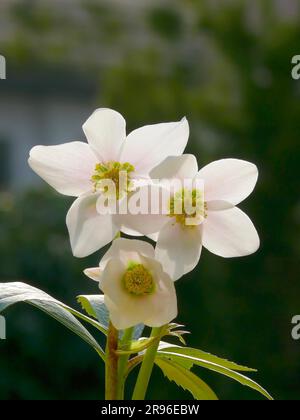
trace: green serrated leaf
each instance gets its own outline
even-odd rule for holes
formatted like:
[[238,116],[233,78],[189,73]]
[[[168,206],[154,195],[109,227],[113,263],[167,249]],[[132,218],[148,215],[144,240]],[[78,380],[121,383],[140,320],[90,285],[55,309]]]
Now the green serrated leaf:
[[104,359],[104,353],[101,347],[89,332],[75,317],[81,318],[98,328],[98,323],[55,299],[46,293],[36,288],[21,282],[16,282],[12,283],[0,283],[0,312],[17,303],[25,302],[43,311],[55,319],[80,337],[96,350],[100,356]]
[[155,362],[160,368],[164,374],[170,381],[174,381],[177,385],[190,392],[196,400],[218,400],[216,395],[209,386],[193,373],[183,367],[179,365],[173,361],[156,358]]
[[[174,345],[166,342],[164,341],[160,341],[159,348],[159,352],[170,348],[175,349],[181,349],[184,347]],[[184,359],[179,360],[179,358],[176,362],[185,368],[189,370],[194,366],[194,362],[192,360]],[[173,347],[170,347],[171,346]]]
[[193,361],[195,365],[202,367],[221,374],[234,380],[245,386],[246,386],[260,393],[268,399],[273,400],[270,394],[261,386],[251,379],[237,372],[224,367],[218,364],[210,362],[206,360],[188,356],[183,354],[168,352],[166,349],[157,353],[157,357],[162,358],[176,362],[183,359]]
[[214,363],[223,367],[227,368],[231,370],[243,372],[257,372],[257,370],[243,366],[211,354],[197,349],[186,347],[180,347],[169,344],[169,348],[167,347],[167,343],[164,343],[163,349],[168,352],[180,354],[183,354],[190,357],[203,360]]

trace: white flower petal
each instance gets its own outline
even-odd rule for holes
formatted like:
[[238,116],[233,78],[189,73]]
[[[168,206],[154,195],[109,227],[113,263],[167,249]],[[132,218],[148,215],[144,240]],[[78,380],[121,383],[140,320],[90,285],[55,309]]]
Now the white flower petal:
[[126,270],[127,263],[122,261],[117,258],[110,258],[105,267],[102,274],[101,285],[101,289],[105,295],[106,295],[115,303],[127,296],[128,294],[124,289],[122,281],[124,275]]
[[202,245],[202,226],[188,227],[184,227],[179,223],[175,223],[173,218],[162,230],[159,235],[156,250],[156,257],[161,263],[164,269],[174,281],[177,280],[194,269],[198,263],[201,255]]
[[246,161],[234,159],[223,159],[212,163],[201,169],[197,176],[197,178],[203,179],[205,183],[205,197],[206,201],[223,200],[235,205],[239,204],[251,194],[255,187],[258,177],[258,168],[253,164]]
[[144,236],[144,235],[134,230],[127,227],[128,226],[123,226],[120,222],[120,231],[126,235],[131,236],[137,237],[141,237]]
[[118,217],[122,224],[121,231],[126,234],[130,234],[134,233],[133,236],[137,236],[135,232],[138,232],[138,235],[147,236],[155,233],[159,231],[167,224],[170,219],[166,216],[156,215],[125,215],[121,217],[123,218]]
[[111,247],[103,257],[100,263],[100,267],[103,271],[106,265],[111,258],[119,259],[126,265],[128,261],[140,261],[140,255],[151,258],[155,258],[155,252],[153,246],[145,241],[125,239],[126,238],[119,238],[114,240]]
[[[140,324],[144,324],[144,321],[147,317],[151,311],[151,307],[147,301],[147,297],[139,299],[134,299],[136,298],[127,294],[126,299],[125,299],[124,295],[118,304],[113,300],[111,307],[108,301],[107,306],[110,313],[110,317],[113,324],[118,330],[124,330]],[[126,292],[123,293],[126,294]]]
[[123,296],[120,304],[117,304],[109,298],[109,296],[105,295],[105,302],[110,314],[110,318],[112,322],[116,329],[120,330],[124,330],[138,325],[144,323],[143,319],[148,315],[150,309],[143,299],[143,301],[137,301],[132,297],[130,297],[125,301]]
[[102,270],[98,267],[94,267],[96,268],[89,268],[85,270],[84,269],[84,274],[89,278],[97,282],[99,282],[101,278],[102,272]]
[[129,324],[127,318],[128,317],[124,317],[123,313],[117,305],[110,299],[108,295],[104,295],[104,301],[107,308],[109,312],[110,320],[116,329],[120,331],[131,327],[132,326],[138,325],[139,324],[131,325],[130,321]]
[[83,126],[83,130],[87,138],[89,143],[97,155],[101,162],[119,161],[122,146],[126,138],[126,123],[122,115],[117,112],[110,109],[101,108],[95,111]]
[[150,175],[153,180],[161,180],[165,179],[169,180],[176,179],[182,180],[187,179],[193,179],[197,175],[198,171],[198,164],[196,159],[194,155],[185,154],[185,155],[175,157],[171,156],[167,158],[150,172]]
[[143,258],[143,263],[145,267],[150,270],[156,282],[156,289],[154,294],[149,297],[149,314],[147,318],[143,320],[144,324],[150,327],[159,327],[167,324],[176,318],[178,313],[177,304],[177,298],[174,283],[168,274],[164,272],[161,264],[155,260],[147,258]]
[[234,205],[226,201],[220,200],[214,200],[216,201],[211,201],[207,202],[207,210],[210,211],[220,211],[229,209],[235,207]]
[[74,256],[81,258],[85,257],[95,252],[106,245],[111,242],[116,235],[118,230],[113,221],[113,217],[111,215],[103,216],[99,215],[96,210],[96,203],[98,196],[97,194],[90,194],[88,195],[79,197],[73,204],[68,213],[67,218],[67,224],[70,236],[71,244]]
[[122,162],[129,162],[135,166],[136,171],[141,175],[147,176],[150,172],[153,169],[169,156],[178,156],[183,153],[188,141],[189,135],[189,126],[188,121],[184,118],[182,121],[174,123],[165,123],[147,126],[138,129],[129,134],[126,140],[121,157]]
[[162,228],[169,220],[167,216],[169,210],[168,205],[170,198],[169,191],[159,185],[148,185],[137,189],[137,191],[128,196],[127,214],[118,215],[118,220],[123,233],[128,233],[132,232],[134,237],[136,232],[142,235],[149,235],[160,231]]
[[91,179],[97,162],[97,158],[87,143],[79,142],[71,142],[55,146],[37,146],[32,149],[30,153],[30,157],[28,162],[31,168],[43,179],[60,193],[65,195],[78,197],[82,194],[86,193],[91,189],[92,185]]
[[208,213],[208,217],[205,222],[203,228],[203,246],[213,253],[226,258],[246,256],[251,254],[257,251],[260,245],[260,242],[258,234],[253,224],[248,216],[237,207],[222,211],[212,211]]
[[158,240],[159,234],[159,232],[156,232],[156,233],[149,235],[147,235],[148,238],[155,242],[159,241]]

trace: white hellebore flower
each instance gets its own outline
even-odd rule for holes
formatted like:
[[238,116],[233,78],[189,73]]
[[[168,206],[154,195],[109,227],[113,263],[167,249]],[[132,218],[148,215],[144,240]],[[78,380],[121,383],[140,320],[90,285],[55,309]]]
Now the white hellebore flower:
[[186,119],[176,123],[166,123],[142,127],[132,132],[126,138],[126,123],[124,119],[118,112],[108,109],[97,109],[82,127],[89,142],[72,142],[56,146],[38,146],[33,148],[30,153],[29,164],[34,171],[60,193],[65,195],[78,197],[69,211],[67,217],[67,223],[74,255],[78,257],[86,257],[111,242],[120,229],[117,215],[107,214],[100,214],[97,210],[102,202],[104,190],[103,183],[107,180],[113,181],[118,186],[120,172],[126,173],[128,178],[127,191],[135,180],[148,178],[151,170],[169,156],[179,156],[184,152],[189,136],[189,126]]
[[[199,261],[203,246],[211,252],[225,258],[246,256],[256,252],[260,244],[259,237],[255,228],[249,217],[236,206],[250,195],[256,184],[258,177],[258,171],[255,165],[245,161],[234,159],[226,159],[213,162],[199,171],[196,158],[192,155],[184,155],[179,157],[172,157],[168,158],[151,172],[152,178],[159,181],[164,190],[169,185],[183,185],[191,185],[190,197],[196,202],[192,204],[199,209],[194,214],[186,213],[183,205],[183,211],[179,215],[174,209],[178,201],[182,203],[186,189],[179,186],[175,189],[169,190],[169,199],[161,204],[161,209],[167,209],[165,219],[157,217],[157,221],[161,223],[160,232],[152,238],[157,241],[156,252],[156,258],[162,263],[164,268],[175,281],[194,269]],[[124,219],[129,228],[135,229],[145,234],[151,233],[151,219],[146,223],[145,216],[139,215],[132,219],[128,218]],[[200,190],[192,185],[201,185]],[[163,195],[168,198],[168,193]]]
[[104,256],[100,263],[99,267],[85,270],[85,274],[89,277],[99,282],[99,286],[104,294],[104,301],[109,311],[111,320],[114,326],[119,330],[126,329],[142,323],[150,327],[159,327],[169,323],[177,316],[177,299],[174,284],[169,275],[164,272],[162,266],[155,258],[155,253],[154,249],[150,244],[138,240],[116,239],[109,250]]

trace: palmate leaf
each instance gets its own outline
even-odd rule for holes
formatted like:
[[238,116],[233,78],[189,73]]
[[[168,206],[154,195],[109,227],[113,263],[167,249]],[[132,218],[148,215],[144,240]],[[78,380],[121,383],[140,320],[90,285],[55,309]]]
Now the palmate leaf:
[[[84,310],[91,316],[98,320],[104,328],[104,333],[106,333],[108,329],[109,321],[109,313],[107,308],[104,302],[104,295],[81,295],[77,297],[78,302],[79,302]],[[142,334],[144,329],[144,325],[140,324],[135,327],[133,335],[133,340],[138,340]],[[122,333],[120,333],[120,338],[122,337]]]
[[196,400],[219,400],[215,394],[208,385],[193,373],[181,366],[176,363],[176,362],[164,359],[156,358],[155,362],[160,368],[164,374],[170,381],[174,381],[177,385],[190,392]]
[[36,288],[21,282],[15,282],[11,283],[0,283],[0,313],[9,307],[17,303],[25,302],[43,311],[55,319],[76,334],[96,350],[99,355],[104,359],[104,352],[98,343],[89,332],[76,318],[80,318],[91,324],[96,328],[101,330],[101,327],[99,323],[69,307],[63,303],[55,299],[46,293]]
[[255,390],[260,393],[268,399],[273,400],[270,394],[263,388],[253,380],[241,374],[236,371],[229,369],[225,367],[220,364],[211,362],[207,360],[194,357],[183,354],[172,352],[168,352],[165,348],[163,351],[159,351],[157,355],[158,358],[162,358],[166,360],[170,360],[176,363],[185,360],[193,361],[194,364],[212,371],[219,373],[236,381],[243,385]]

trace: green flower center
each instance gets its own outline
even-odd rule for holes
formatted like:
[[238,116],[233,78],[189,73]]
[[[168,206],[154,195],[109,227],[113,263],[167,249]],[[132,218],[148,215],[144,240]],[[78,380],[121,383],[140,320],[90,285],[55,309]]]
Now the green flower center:
[[207,218],[207,204],[204,200],[204,195],[202,191],[195,189],[191,191],[183,189],[177,192],[171,199],[169,205],[169,217],[175,218],[177,223],[179,223],[184,226],[191,227],[198,225],[203,222],[204,219]]
[[110,180],[114,183],[118,200],[122,195],[127,194],[131,190],[132,186],[131,178],[130,174],[132,174],[135,170],[134,166],[129,163],[123,163],[111,161],[106,163],[99,163],[96,165],[94,173],[91,179],[95,189],[95,191],[99,191],[107,192],[108,188],[104,181],[106,180]]
[[143,296],[152,294],[155,290],[155,283],[153,277],[149,271],[141,264],[131,264],[124,275],[123,279],[123,283],[126,290],[131,294],[137,296]]

